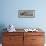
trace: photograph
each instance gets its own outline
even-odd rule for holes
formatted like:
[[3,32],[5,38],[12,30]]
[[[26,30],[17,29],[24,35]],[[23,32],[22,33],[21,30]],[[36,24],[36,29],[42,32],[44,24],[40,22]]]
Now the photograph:
[[22,18],[20,17],[25,18],[29,18],[27,17],[31,18],[35,18],[35,10],[18,10],[18,17]]

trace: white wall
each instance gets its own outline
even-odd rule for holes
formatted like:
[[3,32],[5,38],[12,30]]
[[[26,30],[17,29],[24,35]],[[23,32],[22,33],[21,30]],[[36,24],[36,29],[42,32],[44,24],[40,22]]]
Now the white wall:
[[[0,24],[4,24],[6,26],[10,24],[12,24],[17,28],[25,28],[34,27],[38,27],[42,28],[46,33],[46,0],[0,0]],[[21,9],[27,9],[32,10],[30,9],[35,9],[35,18],[18,18],[18,10],[20,10]]]

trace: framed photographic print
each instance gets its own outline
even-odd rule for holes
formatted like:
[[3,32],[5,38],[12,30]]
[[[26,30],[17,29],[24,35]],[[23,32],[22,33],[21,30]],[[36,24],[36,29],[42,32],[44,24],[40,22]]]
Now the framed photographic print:
[[23,18],[29,18],[27,17],[31,18],[34,18],[35,16],[35,10],[18,10],[18,17]]

